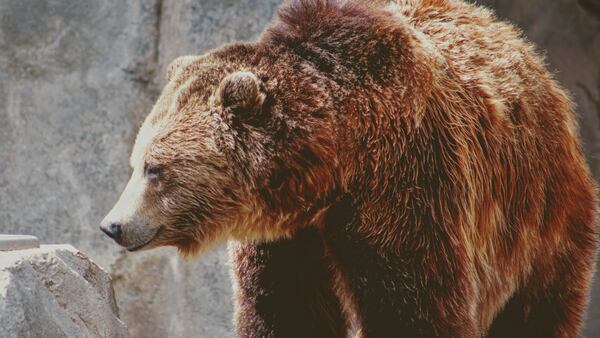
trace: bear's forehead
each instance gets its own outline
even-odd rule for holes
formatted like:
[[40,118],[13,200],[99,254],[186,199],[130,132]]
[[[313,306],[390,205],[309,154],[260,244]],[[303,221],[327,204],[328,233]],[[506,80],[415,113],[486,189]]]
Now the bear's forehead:
[[149,117],[152,123],[156,124],[160,124],[164,121],[179,119],[190,110],[186,109],[186,105],[193,105],[193,109],[199,109],[203,105],[208,105],[210,97],[220,82],[228,73],[228,68],[230,68],[227,63],[216,61],[205,57],[187,65],[182,69],[178,70],[172,77],[164,88]]
[[131,154],[130,161],[130,166],[133,168],[137,168],[143,163],[145,154],[150,146],[150,145],[159,132],[158,126],[151,123],[147,119],[142,126],[139,131]]
[[142,167],[147,153],[151,150],[152,145],[163,136],[177,130],[194,129],[197,135],[204,129],[210,128],[208,119],[210,107],[210,98],[225,73],[222,68],[212,65],[214,67],[202,67],[193,72],[189,71],[169,81],[150,113],[145,120],[138,133],[130,159],[130,164],[132,168]]
[[153,142],[157,137],[165,132],[173,122],[168,120],[175,120],[176,116],[179,112],[173,106],[177,100],[178,94],[178,88],[172,83],[168,83],[158,100],[140,128],[138,132],[130,159],[130,164],[132,168],[136,168],[142,165],[146,154],[150,149]]

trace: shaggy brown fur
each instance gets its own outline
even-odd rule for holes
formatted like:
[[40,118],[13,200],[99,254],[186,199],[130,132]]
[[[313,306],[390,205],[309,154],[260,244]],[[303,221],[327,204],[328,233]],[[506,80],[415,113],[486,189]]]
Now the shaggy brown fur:
[[240,241],[232,247],[236,273],[238,335],[246,337],[343,337],[351,326],[360,337],[577,337],[580,329],[597,246],[595,191],[581,152],[571,101],[530,46],[511,25],[496,21],[489,11],[457,0],[420,0],[374,1],[294,0],[280,7],[278,18],[256,43],[233,44],[200,57],[185,57],[172,64],[168,86],[142,129],[132,157],[133,167],[160,167],[161,184],[145,192],[144,203],[153,213],[144,222],[161,226],[150,246],[176,245],[185,253],[196,252],[217,238],[232,237]]

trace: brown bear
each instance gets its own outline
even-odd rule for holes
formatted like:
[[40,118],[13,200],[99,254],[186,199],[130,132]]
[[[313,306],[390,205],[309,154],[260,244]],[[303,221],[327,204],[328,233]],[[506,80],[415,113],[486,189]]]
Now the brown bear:
[[488,10],[457,0],[410,0],[382,1],[292,0],[283,5],[273,23],[256,42],[236,43],[202,55],[178,58],[168,69],[168,84],[141,128],[131,156],[132,177],[119,200],[100,228],[129,250],[169,245],[178,247],[183,254],[194,254],[214,243],[230,238],[235,270],[237,335],[243,337],[345,337],[352,333],[364,337],[577,337],[581,328],[597,245],[596,193],[578,142],[578,133],[571,100],[545,68],[540,57],[513,26],[497,21]]

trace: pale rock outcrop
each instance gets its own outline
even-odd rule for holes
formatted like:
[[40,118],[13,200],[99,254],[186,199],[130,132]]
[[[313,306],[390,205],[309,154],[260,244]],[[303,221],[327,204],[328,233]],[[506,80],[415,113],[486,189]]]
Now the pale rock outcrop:
[[68,245],[43,245],[38,248],[0,252],[0,331],[3,337],[129,337],[127,328],[119,318],[109,274],[72,246]]

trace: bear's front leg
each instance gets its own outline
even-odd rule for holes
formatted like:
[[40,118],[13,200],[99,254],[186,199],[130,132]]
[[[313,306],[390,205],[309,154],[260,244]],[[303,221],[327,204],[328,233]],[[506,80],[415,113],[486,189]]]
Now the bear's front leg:
[[[451,338],[481,337],[473,304],[476,299],[474,284],[468,277],[464,263],[466,258],[460,255],[441,233],[426,234],[430,239],[411,238],[390,251],[392,237],[378,239],[376,231],[370,231],[370,235],[364,232],[365,227],[360,222],[389,219],[367,216],[348,199],[331,208],[326,220],[324,235],[327,247],[331,255],[340,299],[345,309],[350,309],[359,338],[395,337],[426,338],[444,337]],[[371,224],[371,229],[379,229],[380,235],[390,224]],[[426,231],[425,225],[418,230]]]
[[304,229],[295,234],[293,238],[279,241],[259,244],[238,242],[231,243],[236,285],[236,332],[238,337],[267,337],[271,338],[284,337],[320,337],[327,338],[346,337],[347,333],[346,322],[342,315],[339,302],[332,288],[329,261],[324,252],[323,240],[315,229]]

